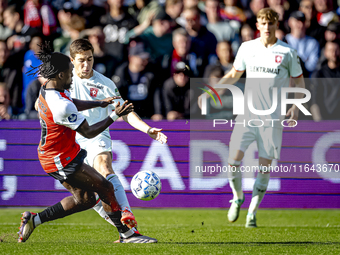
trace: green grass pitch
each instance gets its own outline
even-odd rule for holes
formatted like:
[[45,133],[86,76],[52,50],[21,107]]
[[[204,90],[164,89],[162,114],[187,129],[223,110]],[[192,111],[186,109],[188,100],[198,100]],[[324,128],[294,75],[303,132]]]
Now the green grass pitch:
[[[21,213],[28,209],[12,209],[2,208],[0,212],[0,254],[98,254],[275,254],[340,254],[340,210],[259,210],[257,217],[258,229],[248,229],[244,227],[247,210],[242,210],[239,220],[232,224],[227,221],[227,210],[213,209],[134,209],[134,213],[139,224],[139,230],[144,234],[159,239],[159,244],[112,244],[118,237],[117,231],[91,210],[73,215],[50,223],[45,223],[37,228],[26,243],[17,243],[16,239]],[[41,211],[41,208],[31,210],[35,212]]]

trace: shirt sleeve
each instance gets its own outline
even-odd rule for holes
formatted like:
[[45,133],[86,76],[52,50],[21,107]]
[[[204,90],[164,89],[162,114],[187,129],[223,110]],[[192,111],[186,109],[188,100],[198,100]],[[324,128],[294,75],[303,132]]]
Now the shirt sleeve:
[[233,64],[234,68],[238,71],[245,71],[246,69],[246,65],[244,57],[246,55],[245,52],[245,47],[243,42],[239,48],[239,49],[235,58],[235,60]]
[[56,124],[63,125],[70,128],[70,129],[75,130],[82,124],[85,119],[85,117],[79,112],[78,111],[74,103],[70,101],[68,102],[63,102],[63,103],[59,105],[58,110],[55,114],[53,114],[54,121]]
[[290,54],[291,56],[291,58],[289,62],[289,73],[291,77],[297,77],[301,75],[302,74],[302,70],[300,62],[300,58],[298,57],[297,52],[296,50],[292,50]]

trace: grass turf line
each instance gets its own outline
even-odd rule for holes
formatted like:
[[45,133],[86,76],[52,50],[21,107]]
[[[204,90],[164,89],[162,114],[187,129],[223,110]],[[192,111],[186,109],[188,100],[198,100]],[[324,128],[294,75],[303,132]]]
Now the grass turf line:
[[[50,223],[46,223],[35,229],[32,235],[26,243],[16,243],[18,228],[20,224],[20,213],[28,209],[5,209],[0,209],[0,254],[110,254],[216,254],[238,254],[242,253],[265,254],[279,253],[284,254],[340,254],[340,210],[259,210],[257,217],[258,229],[247,229],[244,227],[247,210],[241,210],[240,217],[236,223],[228,223],[227,218],[227,210],[211,209],[135,209],[134,213],[139,224],[140,233],[159,239],[159,244],[113,244],[114,240],[118,239],[118,233],[111,225],[107,223],[92,210],[76,214]],[[42,209],[34,209],[33,212],[38,212]]]

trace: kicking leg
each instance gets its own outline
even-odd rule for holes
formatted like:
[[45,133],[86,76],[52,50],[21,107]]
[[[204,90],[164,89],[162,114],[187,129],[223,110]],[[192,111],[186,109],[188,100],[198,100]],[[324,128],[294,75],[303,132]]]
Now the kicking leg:
[[[96,171],[91,167],[85,164],[82,164],[79,169],[74,172],[73,174],[68,176],[67,181],[63,181],[63,185],[71,192],[73,196],[65,198],[60,202],[46,209],[42,212],[38,214],[27,212],[23,213],[23,215],[19,233],[19,242],[24,242],[29,238],[35,227],[42,223],[65,217],[65,216],[84,210],[88,209],[95,205],[95,196],[94,192],[97,192],[101,198],[107,204],[104,204],[104,208],[117,227],[119,232],[125,232],[127,227],[120,223],[121,214],[119,206],[115,199],[112,184],[105,179]],[[120,224],[116,224],[117,218]]]
[[[117,175],[115,175],[112,166],[112,157],[110,152],[102,152],[95,157],[94,162],[94,168],[113,185],[116,199],[122,211],[122,222],[131,228],[137,226],[137,223],[129,205],[125,191]],[[93,209],[97,211],[104,219],[107,219],[106,215],[104,215],[103,210],[100,203],[97,203]],[[107,221],[110,223],[112,222]]]

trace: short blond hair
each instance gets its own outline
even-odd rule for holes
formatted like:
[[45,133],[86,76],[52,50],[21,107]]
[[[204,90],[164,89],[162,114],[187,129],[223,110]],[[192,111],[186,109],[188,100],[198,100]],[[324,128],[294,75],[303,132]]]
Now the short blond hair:
[[270,8],[262,8],[257,14],[257,20],[260,19],[265,19],[271,22],[275,22],[278,21],[279,17],[278,13],[272,9]]

